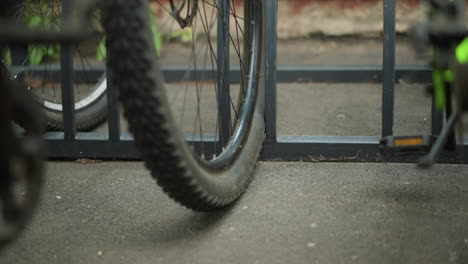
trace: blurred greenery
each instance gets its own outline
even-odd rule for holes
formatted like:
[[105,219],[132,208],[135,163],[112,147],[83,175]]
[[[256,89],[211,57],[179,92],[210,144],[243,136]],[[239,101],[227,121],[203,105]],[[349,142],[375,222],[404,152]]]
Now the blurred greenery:
[[[23,22],[31,29],[38,29],[56,31],[60,29],[61,25],[60,14],[57,10],[61,5],[56,6],[49,4],[44,1],[30,1],[27,8],[23,7],[22,18]],[[28,61],[30,65],[39,65],[45,58],[60,59],[60,45],[48,43],[44,44],[33,43],[28,45]],[[61,4],[59,0],[58,4]],[[55,11],[58,14],[54,14]]]
[[[27,7],[24,7],[21,16],[22,23],[25,23],[28,28],[55,31],[59,31],[61,27],[61,1],[55,1],[51,4],[46,1],[29,1]],[[51,59],[55,60],[60,58],[60,44],[56,43],[33,43],[28,45],[28,61],[30,65],[38,65],[42,63],[47,59]],[[162,48],[162,40],[163,38],[157,24],[156,17],[153,12],[150,12],[150,21],[153,34],[153,39],[156,50],[159,56]],[[97,60],[104,61],[106,57],[106,41],[105,34],[101,33],[105,36],[100,38],[99,42],[96,46],[95,56]],[[174,38],[178,38],[182,41],[191,41],[191,32],[175,32],[169,36],[169,39]],[[99,24],[99,20],[101,16],[100,11],[96,9],[92,15],[92,19],[97,21],[92,21],[92,24]],[[11,53],[9,49],[7,49],[4,55],[4,63],[11,64]]]

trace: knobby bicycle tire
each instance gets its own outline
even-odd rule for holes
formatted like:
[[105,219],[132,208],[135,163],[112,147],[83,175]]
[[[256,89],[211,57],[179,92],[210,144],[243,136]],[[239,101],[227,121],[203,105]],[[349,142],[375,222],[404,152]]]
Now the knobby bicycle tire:
[[103,24],[107,34],[107,47],[108,69],[112,86],[118,88],[120,100],[137,146],[146,165],[157,182],[169,196],[181,204],[196,211],[210,211],[230,205],[242,195],[252,179],[254,168],[260,152],[265,133],[264,112],[263,67],[262,53],[263,41],[262,35],[263,19],[263,1],[244,0],[254,6],[260,11],[257,15],[261,16],[256,26],[257,42],[257,63],[253,63],[256,68],[255,86],[254,107],[248,120],[240,120],[248,124],[248,131],[244,136],[240,145],[233,156],[222,164],[212,165],[196,156],[185,140],[171,113],[164,86],[163,78],[158,65],[158,57],[152,41],[147,1],[141,0],[130,1],[124,0],[110,0],[103,18]]

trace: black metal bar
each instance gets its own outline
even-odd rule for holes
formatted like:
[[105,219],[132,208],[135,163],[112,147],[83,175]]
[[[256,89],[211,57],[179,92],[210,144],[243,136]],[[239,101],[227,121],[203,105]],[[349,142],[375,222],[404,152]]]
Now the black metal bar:
[[383,88],[382,111],[382,137],[393,135],[394,109],[394,95],[395,73],[395,16],[396,0],[384,0],[384,33],[383,62]]
[[[279,65],[277,68],[277,82],[294,82],[341,83],[381,83],[383,80],[382,66],[374,65],[331,66],[291,66]],[[425,66],[402,65],[397,67],[395,71],[395,79],[407,83],[430,83],[432,80],[431,73],[431,69]]]
[[277,12],[278,4],[276,0],[271,1],[266,1],[265,16],[266,21],[264,33],[265,43],[269,43],[266,51],[265,52],[265,110],[266,134],[266,141],[276,142],[277,132]]
[[[278,136],[278,142],[268,141],[264,144],[260,159],[266,161],[276,160],[293,161],[320,162],[395,162],[412,163],[416,162],[422,155],[406,156],[394,156],[392,157],[380,156],[379,151],[379,137],[322,136]],[[77,133],[76,141],[63,141],[64,134],[60,132],[55,132],[46,134],[49,151],[49,158],[67,158],[71,159],[84,158],[113,159],[140,159],[138,153],[134,147],[133,138],[128,134],[123,134],[119,142],[112,142],[107,140],[107,134],[89,133]],[[437,163],[455,164],[461,163],[468,164],[468,152],[457,153],[444,151],[441,155]],[[206,144],[217,144],[214,142],[204,142],[205,150],[213,150]],[[462,146],[468,147],[468,138],[465,138]]]
[[111,84],[111,82],[107,82],[108,78],[110,81],[110,74],[113,74],[109,71],[107,71],[107,75],[104,81],[106,85],[107,99],[107,114],[108,126],[109,140],[113,142],[119,142],[121,133],[120,128],[120,118],[118,100],[118,92]]
[[64,133],[60,132],[50,132],[46,134],[48,146],[48,152],[49,158],[58,158],[77,159],[81,158],[104,159],[140,159],[138,152],[134,146],[133,138],[129,134],[122,135],[119,141],[110,141],[108,138],[108,134],[102,133],[77,133],[76,140],[72,141],[64,141]]
[[[278,136],[278,142],[266,142],[263,147],[260,159],[264,161],[272,161],[276,160],[289,161],[322,162],[384,162],[413,163],[417,162],[421,155],[404,155],[384,156],[379,153],[379,137],[364,137],[342,136]],[[444,151],[437,162],[451,164],[468,163],[468,152],[463,152],[458,153],[456,152]],[[467,146],[468,140],[465,138],[463,146]]]
[[[332,65],[328,66],[296,66],[280,65],[276,67],[276,80],[280,83],[298,82],[337,83],[381,83],[383,79],[382,69],[382,65],[372,65],[336,66]],[[432,72],[431,68],[425,66],[409,65],[396,66],[395,77],[397,82],[401,80],[407,83],[432,83]],[[165,81],[169,83],[182,81],[195,81],[195,72],[185,67],[178,66],[166,67],[161,68]],[[44,74],[53,80],[60,80],[61,76],[60,67],[52,65],[46,73],[42,66],[15,66],[11,68],[11,72],[23,73],[33,71],[35,75]],[[86,70],[86,72],[81,69],[74,69],[74,77],[76,82],[96,82],[101,78],[106,68],[102,66],[93,66]],[[215,78],[212,69],[197,69],[197,80],[202,81],[213,81]],[[236,83],[240,83],[241,78],[239,67],[232,66],[230,69],[229,79],[231,84]],[[272,86],[267,86],[266,89],[271,89]]]
[[[49,158],[65,158],[76,159],[80,158],[107,159],[140,159],[139,153],[134,146],[133,137],[127,133],[122,134],[118,141],[108,140],[108,135],[104,133],[80,132],[77,133],[75,141],[64,141],[64,132],[50,132],[46,134],[46,139],[48,143],[48,151]],[[214,135],[204,135],[198,138],[192,135],[186,135],[186,140],[193,146],[195,153],[205,152],[205,155],[210,156],[214,154],[213,152],[220,151],[221,146],[214,140],[218,137]]]
[[376,161],[378,157],[379,147],[379,137],[350,137],[328,136],[287,136],[281,135],[277,137],[278,142],[274,143],[266,142],[263,147],[261,158],[265,160],[306,161],[324,161],[341,157],[341,159],[350,159],[353,157],[360,157],[352,159],[359,162],[362,156],[367,157],[367,161]]
[[217,82],[218,94],[218,102],[219,136],[222,145],[225,145],[229,140],[231,132],[231,117],[230,92],[229,69],[230,64],[229,55],[229,31],[230,5],[228,0],[218,0],[217,29],[217,74],[218,78]]
[[[62,43],[61,48],[61,86],[62,96],[63,116],[65,137],[64,138],[65,141],[71,141],[75,140],[76,131],[74,101],[74,91],[73,86],[74,82],[73,69],[73,59],[72,46],[67,43]],[[64,19],[67,17],[72,15],[72,1],[63,1],[62,6],[62,18]]]
[[437,110],[435,104],[435,98],[432,99],[431,114],[431,134],[434,135],[439,135],[442,129],[444,115],[443,112]]
[[[454,107],[452,99],[452,94],[451,85],[447,84],[446,94],[447,98],[445,109],[445,117],[446,123],[444,128],[443,126],[441,133],[440,132],[440,137],[442,137],[445,129],[450,126],[450,124],[452,117],[456,115],[461,116],[456,113],[454,113]],[[454,127],[456,122],[456,118],[454,118],[452,128],[449,128],[448,137],[446,141],[445,148],[446,149],[452,151],[454,151],[456,146],[456,135]],[[436,144],[437,142],[433,143]]]
[[[277,65],[275,73],[277,82],[281,83],[294,82],[316,82],[339,83],[357,83],[370,82],[381,83],[383,79],[382,65],[361,65],[337,66],[333,65],[327,66],[299,66]],[[426,66],[410,65],[401,65],[396,67],[395,74],[396,80],[401,80],[407,83],[432,83],[431,68]],[[166,82],[177,82],[184,78],[184,80],[196,80],[193,73],[186,77],[189,68],[177,67],[163,67],[161,70],[164,76]],[[271,95],[273,85],[267,85],[268,81],[274,79],[267,79],[273,74],[271,61],[273,58],[269,57],[267,49],[266,60],[266,86],[267,96]],[[230,83],[240,83],[240,71],[239,67],[231,67],[230,72]],[[211,69],[199,69],[200,75],[208,80],[215,80]]]
[[[457,113],[452,113],[448,119],[447,117],[447,123],[443,128],[439,136],[432,146],[428,154],[419,159],[418,165],[423,168],[427,168],[433,165],[440,155],[450,137],[453,136],[452,133],[456,123],[457,117]],[[445,148],[451,150],[451,151],[455,150],[456,146],[456,142],[452,142],[453,145],[452,148]]]
[[[11,54],[11,64],[14,65],[27,65],[28,63],[28,46],[24,44],[19,44],[15,45],[10,45],[9,47]],[[9,71],[13,74],[15,74],[15,72],[13,71]]]
[[[61,65],[57,64],[56,65],[52,64],[53,65],[47,65],[47,69],[45,69],[44,65],[20,66],[11,66],[10,72],[20,76],[29,73],[33,72],[37,78],[46,79],[53,81],[61,81]],[[94,83],[100,80],[103,75],[105,70],[105,66],[91,66],[85,70],[83,69],[74,69],[73,76],[75,81],[81,83]]]

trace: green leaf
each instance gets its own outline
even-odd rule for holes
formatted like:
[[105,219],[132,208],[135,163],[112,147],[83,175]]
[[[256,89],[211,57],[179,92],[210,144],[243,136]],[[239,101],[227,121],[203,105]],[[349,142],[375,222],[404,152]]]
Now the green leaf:
[[60,52],[61,52],[61,48],[60,44],[56,43],[54,44],[53,44],[52,48],[53,52],[54,53],[50,54],[50,57],[54,59],[59,59],[61,55]]
[[434,96],[436,108],[439,112],[444,110],[446,102],[446,96],[443,75],[441,71],[437,69],[433,69],[433,76]]
[[191,28],[187,28],[185,29],[184,29],[180,38],[181,42],[186,43],[192,42],[193,38],[193,32]]
[[167,37],[170,39],[178,39],[183,43],[187,43],[192,42],[192,41],[197,38],[193,35],[193,32],[191,28],[187,28],[183,29],[180,29],[173,32]]
[[39,27],[42,23],[42,21],[41,17],[37,16],[33,16],[29,18],[27,22],[27,26],[31,29],[35,29]]
[[463,64],[467,64],[468,62],[468,38],[466,38],[456,47],[455,52],[456,58],[458,63]]
[[4,51],[4,55],[2,59],[4,65],[11,65],[12,61],[11,53],[9,48],[8,48]]
[[153,12],[150,11],[151,29],[152,29],[154,45],[158,55],[159,56],[161,51],[162,45],[162,39],[161,34],[156,22],[156,18]]
[[29,60],[29,64],[32,65],[38,65],[41,63],[47,52],[47,48],[43,45],[29,45],[28,48]]
[[104,61],[106,57],[106,48],[105,44],[106,40],[104,36],[99,43],[97,47],[96,54],[96,59],[100,61]]

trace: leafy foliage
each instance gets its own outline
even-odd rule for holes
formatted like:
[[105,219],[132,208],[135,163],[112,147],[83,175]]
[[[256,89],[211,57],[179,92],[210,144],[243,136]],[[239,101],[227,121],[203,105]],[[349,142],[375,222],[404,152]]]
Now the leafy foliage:
[[[61,24],[60,14],[59,10],[61,9],[61,1],[57,1],[56,3],[45,3],[48,1],[30,1],[27,8],[24,7],[21,18],[28,28],[55,31],[60,30]],[[52,43],[42,44],[34,43],[28,45],[28,61],[30,65],[38,65],[47,57],[54,59],[60,58],[60,44],[50,44]]]
[[[61,7],[62,1],[57,0],[51,1],[36,1],[32,0],[27,3],[28,6],[23,9],[21,20],[29,29],[37,29],[51,31],[59,31],[61,27]],[[38,65],[49,59],[55,60],[60,58],[60,44],[56,43],[33,43],[28,45],[28,63],[31,65]],[[155,15],[151,11],[150,13],[151,25],[155,47],[159,56],[162,46],[162,36],[157,24]],[[104,61],[106,57],[105,32],[100,33],[104,35],[100,39],[96,47],[96,59],[100,61]],[[96,9],[92,13],[93,24],[98,24],[101,16],[100,10]],[[4,62],[11,64],[11,54],[9,50],[7,50],[3,57],[4,57]]]

